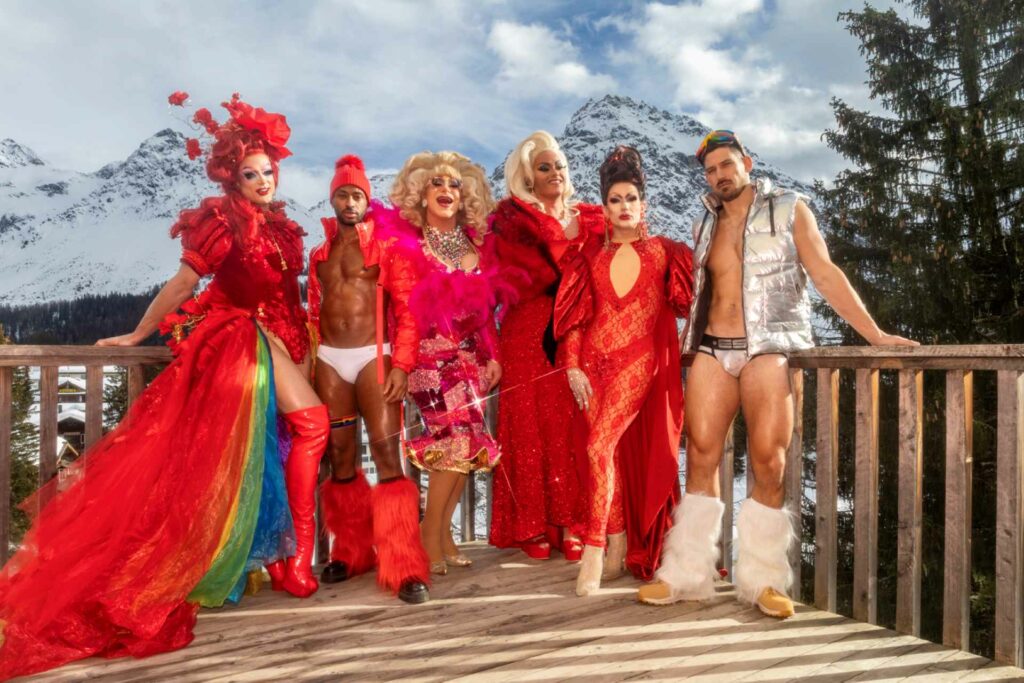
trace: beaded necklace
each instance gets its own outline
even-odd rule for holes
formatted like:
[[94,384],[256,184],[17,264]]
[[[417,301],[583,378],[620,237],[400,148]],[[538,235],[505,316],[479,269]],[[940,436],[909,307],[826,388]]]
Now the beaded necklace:
[[443,231],[433,226],[426,225],[424,229],[424,235],[428,246],[433,253],[452,266],[461,269],[462,259],[474,249],[465,233],[460,226],[448,231]]

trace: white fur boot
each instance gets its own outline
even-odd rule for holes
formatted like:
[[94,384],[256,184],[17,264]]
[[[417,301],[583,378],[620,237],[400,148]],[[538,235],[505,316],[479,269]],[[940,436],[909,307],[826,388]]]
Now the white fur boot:
[[717,498],[687,493],[674,512],[672,529],[666,535],[661,564],[656,573],[659,582],[642,588],[638,599],[653,604],[666,604],[682,600],[703,600],[714,596],[714,580],[718,575],[715,564],[719,554],[718,547],[724,504]]
[[793,580],[788,554],[795,537],[789,511],[768,507],[750,498],[741,503],[737,518],[738,548],[736,565],[734,569],[734,582],[740,599],[765,609],[762,605],[766,589],[771,589],[776,594],[787,595]]

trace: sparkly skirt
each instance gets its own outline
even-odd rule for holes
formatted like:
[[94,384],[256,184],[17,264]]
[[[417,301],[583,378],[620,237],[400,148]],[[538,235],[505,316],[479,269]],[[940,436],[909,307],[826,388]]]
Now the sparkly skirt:
[[486,428],[483,411],[484,397],[481,376],[486,361],[482,358],[482,345],[479,335],[473,334],[458,342],[434,333],[420,341],[418,365],[409,376],[409,393],[419,409],[424,433],[420,436],[406,440],[404,446],[407,457],[418,468],[430,471],[451,471],[463,473],[480,470],[488,471],[498,463],[499,448]]

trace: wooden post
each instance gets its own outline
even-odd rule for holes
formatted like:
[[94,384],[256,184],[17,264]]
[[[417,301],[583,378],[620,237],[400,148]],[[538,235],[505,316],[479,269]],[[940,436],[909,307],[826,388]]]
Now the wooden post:
[[900,370],[899,375],[899,448],[898,534],[896,631],[920,637],[922,551],[923,395],[923,372],[919,370]]
[[943,605],[943,644],[954,649],[965,649],[969,644],[969,627],[971,579],[972,452],[973,430],[973,372],[961,370],[951,370],[946,372],[946,448],[944,596]]
[[144,366],[137,364],[127,365],[127,407],[131,407],[135,400],[142,392],[145,388]]
[[476,503],[475,488],[475,476],[472,472],[467,475],[467,479],[460,502],[461,508],[461,542],[466,543],[471,542],[475,540],[475,507]]
[[790,551],[790,563],[794,578],[790,596],[797,601],[801,601],[802,537],[802,481],[803,459],[803,369],[791,369],[790,374],[794,413],[794,427],[787,455],[785,483],[787,505],[792,509],[793,529],[796,539]]
[[89,365],[86,369],[85,436],[85,449],[89,448],[102,436],[103,420],[103,398],[104,368],[100,365]]
[[10,542],[11,514],[10,504],[11,486],[11,447],[13,407],[12,402],[13,376],[13,367],[0,367],[0,567],[8,560],[8,550]]
[[1024,669],[1024,371],[998,371],[996,558],[995,660]]
[[40,383],[39,387],[40,403],[40,413],[39,436],[40,459],[38,477],[40,486],[44,485],[56,474],[57,464],[58,393],[58,366],[45,366],[40,369]]
[[819,368],[817,372],[816,506],[815,541],[815,590],[814,603],[819,609],[834,612],[836,608],[837,556],[837,521],[838,415],[839,371],[832,368]]
[[735,453],[734,444],[734,421],[728,430],[723,450],[723,455],[719,470],[720,498],[724,507],[720,540],[720,566],[731,575],[732,571],[733,527],[733,498],[734,462]]
[[420,507],[420,513],[422,516],[423,501],[422,488],[422,471],[409,460],[404,452],[404,442],[419,435],[422,431],[422,421],[417,407],[411,399],[407,399],[404,403],[404,422],[402,440],[403,455],[402,459],[405,467],[407,476],[416,484],[419,493]]
[[853,617],[858,620],[877,624],[877,565],[878,519],[878,393],[879,371],[875,369],[856,369],[855,473],[854,533],[855,537],[854,556]]

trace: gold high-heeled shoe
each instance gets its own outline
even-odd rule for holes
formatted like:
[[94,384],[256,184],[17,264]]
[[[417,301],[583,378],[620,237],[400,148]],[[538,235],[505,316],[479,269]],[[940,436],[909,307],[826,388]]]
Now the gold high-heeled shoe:
[[453,555],[445,555],[444,558],[447,564],[450,565],[467,568],[471,566],[474,562],[468,557],[461,553]]
[[443,559],[436,562],[430,562],[429,569],[429,573],[436,575],[447,575],[447,562]]

